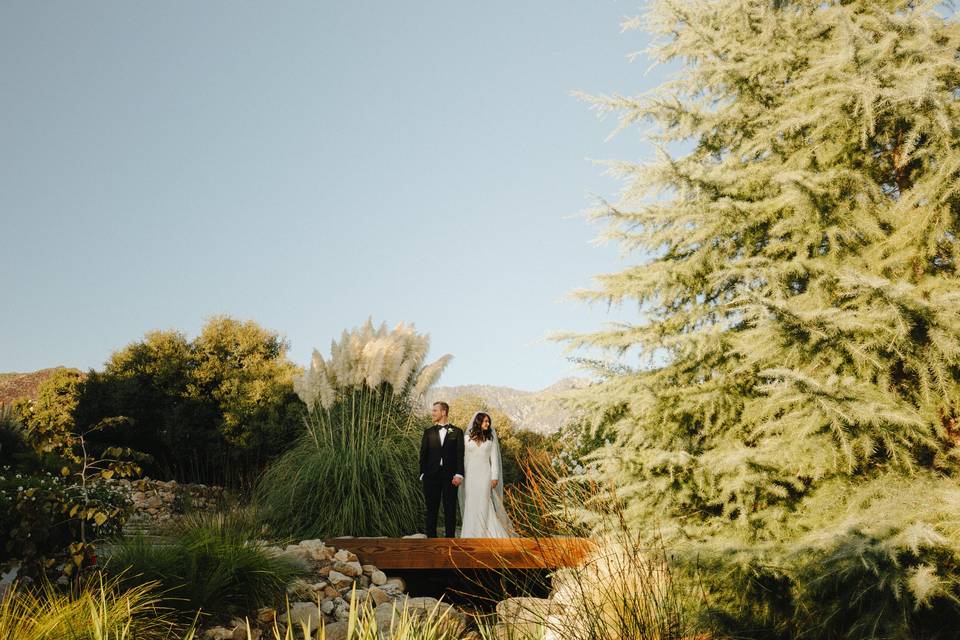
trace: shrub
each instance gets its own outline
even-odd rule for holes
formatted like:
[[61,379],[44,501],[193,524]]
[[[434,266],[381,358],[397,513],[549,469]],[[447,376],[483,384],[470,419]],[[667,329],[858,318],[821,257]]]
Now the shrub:
[[8,465],[0,470],[0,560],[15,558],[22,561],[24,573],[38,575],[62,560],[66,574],[71,574],[92,560],[92,548],[83,545],[85,539],[89,542],[118,533],[130,510],[130,504],[125,495],[104,483],[92,483],[86,488],[50,473],[30,474],[16,472]]
[[249,514],[240,511],[208,514],[199,513],[184,517],[169,533],[158,540],[149,540],[140,535],[114,541],[107,552],[106,569],[127,586],[146,581],[156,581],[160,586],[164,604],[178,610],[182,616],[193,616],[197,611],[220,615],[243,614],[258,607],[274,603],[285,587],[301,570],[285,558],[277,557],[259,537],[260,531]]
[[40,462],[30,443],[26,428],[23,423],[17,407],[9,404],[0,403],[0,459],[10,462],[12,467],[18,471],[33,471],[40,467]]

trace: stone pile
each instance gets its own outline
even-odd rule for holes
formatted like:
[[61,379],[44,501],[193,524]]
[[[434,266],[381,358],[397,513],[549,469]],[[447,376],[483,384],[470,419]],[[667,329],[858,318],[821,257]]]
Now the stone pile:
[[[328,546],[321,540],[305,540],[297,544],[271,548],[276,554],[288,559],[306,571],[306,576],[290,584],[287,589],[289,604],[287,610],[261,609],[250,616],[250,639],[256,640],[276,623],[279,629],[291,625],[298,630],[307,623],[313,631],[324,625],[327,640],[341,640],[346,638],[352,597],[357,606],[370,606],[385,640],[390,638],[391,617],[398,619],[405,608],[408,616],[424,616],[436,610],[437,615],[442,615],[456,638],[467,628],[464,616],[450,605],[438,602],[436,598],[411,598],[405,594],[406,586],[402,578],[388,576],[373,565],[361,564],[356,555],[349,551]],[[209,640],[247,640],[247,622],[235,619],[231,627],[216,627],[206,631],[203,637]]]
[[214,509],[223,499],[224,491],[223,487],[181,483],[143,478],[134,480],[124,479],[111,479],[104,482],[125,494],[132,501],[133,511],[125,526],[126,533],[153,531],[188,511],[201,511]]

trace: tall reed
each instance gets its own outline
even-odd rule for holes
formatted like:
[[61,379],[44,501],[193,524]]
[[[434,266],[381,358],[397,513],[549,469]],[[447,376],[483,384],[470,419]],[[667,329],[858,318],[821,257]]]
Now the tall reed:
[[[589,537],[595,544],[595,550],[574,566],[558,569],[549,576],[550,585],[540,585],[538,590],[551,592],[550,602],[539,600],[516,600],[498,607],[498,617],[486,620],[480,635],[491,640],[617,640],[623,638],[639,640],[676,640],[691,635],[692,625],[688,615],[689,603],[697,597],[675,574],[672,561],[662,542],[628,525],[621,502],[612,488],[571,476],[555,464],[549,452],[531,452],[524,456],[522,463],[528,482],[509,491],[506,502],[516,526],[525,536],[536,538]],[[499,587],[500,592],[516,593],[531,588],[507,575]]]
[[384,384],[375,390],[365,386],[341,390],[329,408],[318,405],[307,417],[306,431],[293,448],[276,460],[261,477],[255,490],[255,501],[270,526],[282,534],[305,538],[341,536],[401,536],[419,531],[422,497],[418,482],[418,445],[425,423],[405,396],[394,394],[390,385]]

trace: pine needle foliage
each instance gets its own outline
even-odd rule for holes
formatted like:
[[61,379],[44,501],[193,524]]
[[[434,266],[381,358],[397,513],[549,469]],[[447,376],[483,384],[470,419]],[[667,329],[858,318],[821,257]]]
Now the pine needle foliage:
[[[652,0],[647,14],[626,21],[625,28],[646,28],[658,37],[649,52],[656,62],[682,64],[674,78],[650,94],[586,96],[601,113],[618,113],[621,129],[646,122],[658,156],[650,163],[611,162],[611,170],[626,182],[618,202],[602,204],[592,216],[607,223],[605,237],[642,256],[636,266],[598,277],[595,288],[577,293],[583,300],[639,304],[644,320],[562,337],[571,349],[586,347],[642,356],[637,368],[597,370],[603,380],[583,394],[578,404],[618,435],[616,443],[597,451],[598,475],[618,482],[632,522],[643,527],[657,521],[667,539],[694,541],[699,554],[710,550],[774,579],[759,601],[771,614],[758,623],[775,637],[937,637],[921,620],[929,611],[957,620],[960,504],[956,502],[960,399],[960,126],[960,25],[940,3],[906,0]],[[788,604],[778,619],[772,593]]]

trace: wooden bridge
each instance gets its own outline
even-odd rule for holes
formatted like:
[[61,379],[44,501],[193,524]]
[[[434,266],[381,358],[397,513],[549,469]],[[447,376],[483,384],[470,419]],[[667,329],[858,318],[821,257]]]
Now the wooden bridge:
[[325,544],[354,552],[362,564],[372,564],[383,570],[431,569],[435,570],[458,569],[552,569],[576,565],[597,548],[589,539],[570,537],[527,538],[383,538],[343,537],[324,540]]

